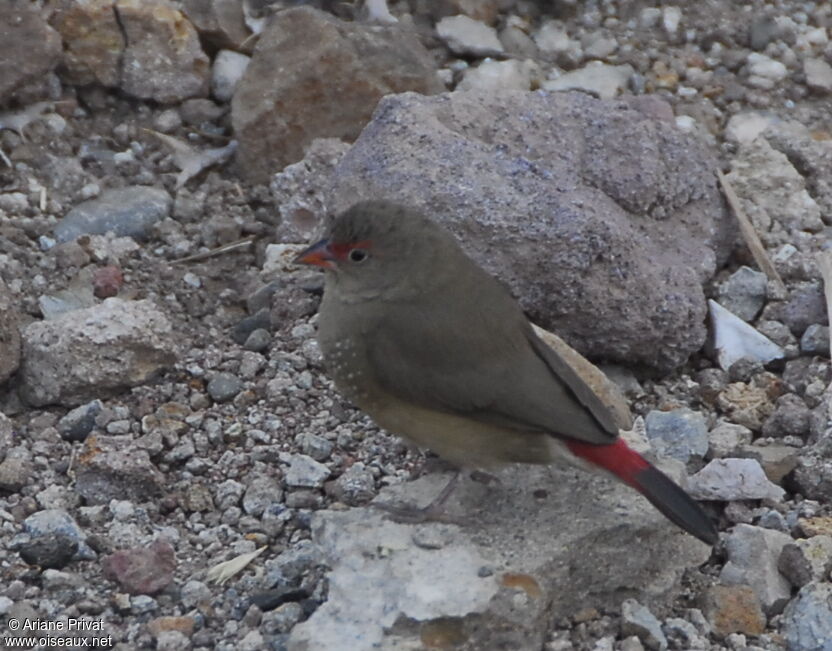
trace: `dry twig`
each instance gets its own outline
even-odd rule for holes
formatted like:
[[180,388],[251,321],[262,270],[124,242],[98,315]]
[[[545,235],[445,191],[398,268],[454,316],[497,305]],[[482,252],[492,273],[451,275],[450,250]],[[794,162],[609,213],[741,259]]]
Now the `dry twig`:
[[741,207],[740,201],[729,181],[721,171],[717,169],[717,175],[726,198],[738,220],[743,238],[758,266],[766,275],[769,279],[775,283],[779,292],[786,294],[785,284],[771,261],[750,220]]
[[254,551],[242,554],[228,561],[222,562],[208,569],[206,573],[206,579],[214,582],[219,585],[224,585],[227,581],[240,572],[253,560],[267,549],[267,546],[263,546]]
[[199,253],[172,261],[171,264],[178,264],[203,260],[218,256],[222,254],[230,252],[243,247],[252,243],[258,238],[255,234],[246,238],[233,242],[229,243],[208,251]]

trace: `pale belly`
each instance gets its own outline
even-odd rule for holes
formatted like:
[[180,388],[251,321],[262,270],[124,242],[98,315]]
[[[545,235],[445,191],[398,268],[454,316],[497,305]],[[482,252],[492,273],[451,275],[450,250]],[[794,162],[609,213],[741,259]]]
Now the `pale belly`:
[[358,342],[342,339],[335,340],[324,336],[319,339],[329,373],[339,390],[345,397],[372,417],[379,426],[421,447],[430,449],[441,457],[462,467],[486,469],[508,463],[523,463],[546,464],[563,457],[565,446],[549,435],[525,432],[481,422],[464,417],[419,407],[391,396],[381,388],[358,361],[365,354]]
[[487,469],[508,463],[524,463],[545,464],[550,463],[559,457],[558,442],[549,435],[523,432],[489,424],[454,415],[416,407],[410,404],[388,397],[382,406],[378,404],[369,404],[364,408],[377,424],[421,447],[430,449],[441,457],[462,467]]

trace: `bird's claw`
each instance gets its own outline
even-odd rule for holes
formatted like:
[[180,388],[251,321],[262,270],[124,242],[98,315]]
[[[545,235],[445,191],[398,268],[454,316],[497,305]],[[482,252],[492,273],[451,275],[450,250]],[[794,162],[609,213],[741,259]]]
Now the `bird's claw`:
[[399,523],[406,524],[417,524],[429,522],[437,522],[462,526],[470,525],[472,521],[468,518],[447,513],[444,509],[434,507],[432,504],[422,508],[414,506],[400,505],[373,502],[371,506],[386,512],[392,521]]
[[471,480],[486,486],[497,486],[502,485],[502,482],[498,476],[479,470],[475,470],[470,473]]

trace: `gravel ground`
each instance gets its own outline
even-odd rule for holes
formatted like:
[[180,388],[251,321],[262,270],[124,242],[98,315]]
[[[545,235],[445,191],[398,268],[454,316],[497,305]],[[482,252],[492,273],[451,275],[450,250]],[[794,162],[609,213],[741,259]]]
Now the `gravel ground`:
[[[50,635],[108,637],[113,648],[284,649],[296,624],[309,618],[327,598],[326,570],[309,542],[314,511],[364,505],[384,488],[418,477],[426,460],[341,399],[324,373],[314,335],[322,280],[318,275],[283,264],[303,240],[286,228],[268,182],[234,159],[234,148],[251,152],[253,137],[235,133],[231,107],[237,58],[217,52],[252,55],[249,31],[200,19],[194,2],[172,3],[191,17],[194,52],[178,51],[169,85],[159,71],[106,84],[106,70],[81,73],[84,38],[55,7],[32,4],[34,33],[59,34],[57,50],[44,38],[43,64],[33,55],[14,72],[0,71],[0,267],[2,312],[17,314],[23,337],[21,365],[0,388],[0,611],[5,636],[14,622],[63,622]],[[613,367],[656,449],[689,465],[691,491],[709,502],[725,536],[705,565],[688,571],[680,599],[649,611],[635,601],[608,612],[589,609],[546,625],[544,649],[830,649],[832,538],[832,449],[828,417],[830,370],[828,323],[815,253],[823,249],[832,215],[830,124],[832,112],[832,6],[818,2],[708,2],[656,7],[626,2],[390,2],[398,27],[422,42],[446,88],[581,89],[602,96],[658,95],[676,127],[702,138],[718,152],[786,285],[781,291],[759,273],[745,246],[738,246],[705,291],[776,345],[774,358],[742,359],[723,370],[707,347],[673,372],[659,376]],[[209,567],[266,548],[224,585],[209,577]],[[281,3],[244,3],[250,30]],[[158,46],[134,36],[126,55],[145,62]],[[130,33],[129,2],[122,2],[119,28]],[[325,8],[367,19],[361,7]],[[344,137],[351,130],[323,129],[316,135]],[[79,617],[99,628],[68,630]],[[322,71],[325,85],[337,85],[336,71]],[[748,144],[764,130],[768,149]],[[105,11],[93,19],[109,26]]]

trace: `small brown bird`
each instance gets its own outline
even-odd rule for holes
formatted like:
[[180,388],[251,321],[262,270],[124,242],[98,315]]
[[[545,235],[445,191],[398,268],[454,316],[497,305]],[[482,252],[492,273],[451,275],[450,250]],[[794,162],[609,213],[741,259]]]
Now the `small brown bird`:
[[[321,266],[328,270],[319,318],[319,343],[329,372],[339,390],[382,427],[434,452],[459,466],[480,469],[511,462],[548,464],[563,458],[583,467],[594,466],[610,473],[637,490],[674,523],[708,544],[715,544],[718,533],[709,518],[686,492],[619,439],[617,417],[564,359],[538,338],[523,312],[505,288],[464,253],[449,233],[416,211],[387,201],[359,202],[334,220],[325,238],[298,255],[297,262]],[[433,503],[441,502],[450,493],[454,480]]]

